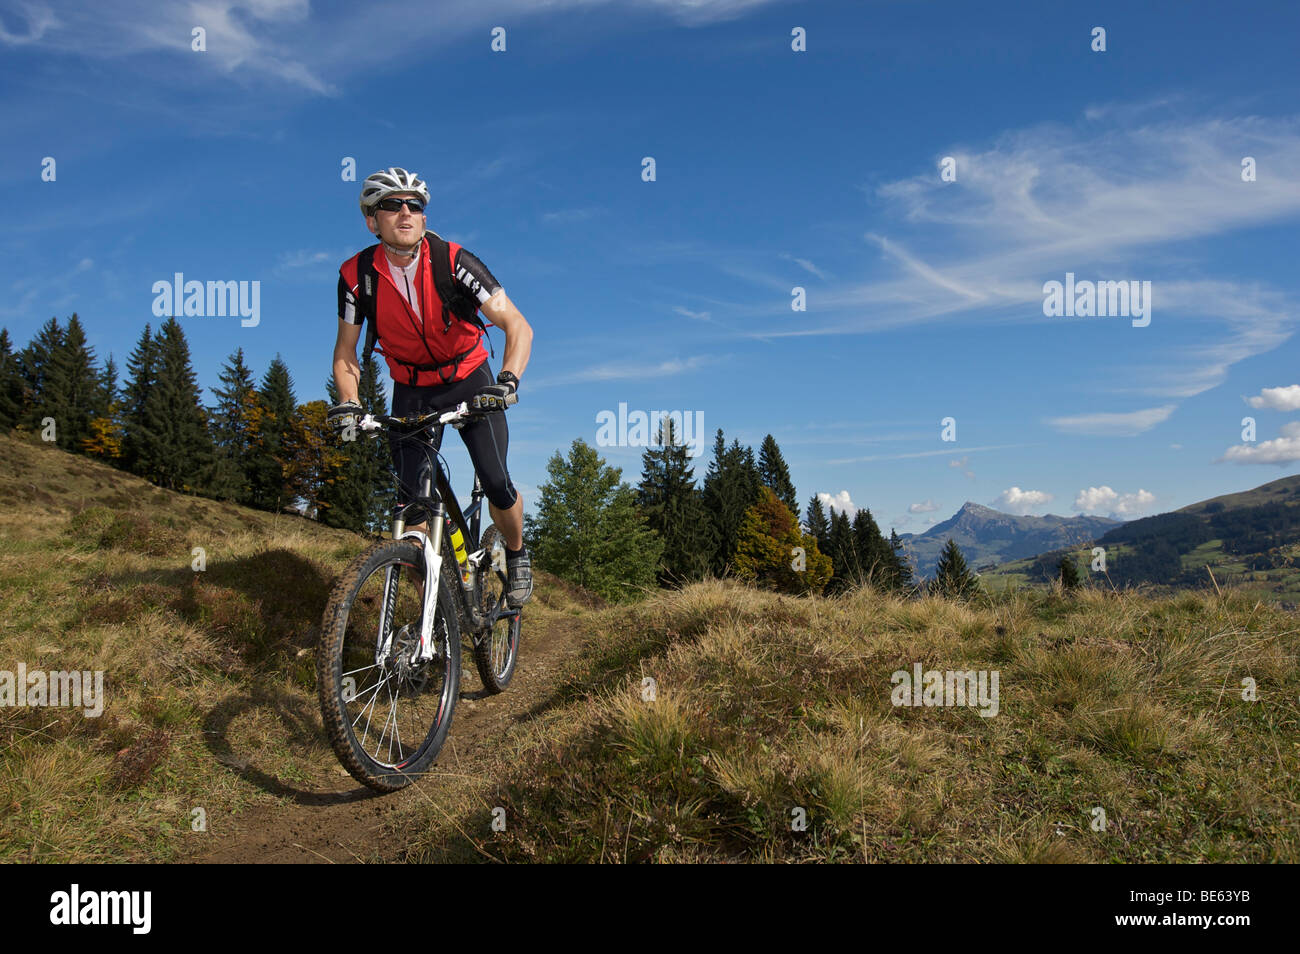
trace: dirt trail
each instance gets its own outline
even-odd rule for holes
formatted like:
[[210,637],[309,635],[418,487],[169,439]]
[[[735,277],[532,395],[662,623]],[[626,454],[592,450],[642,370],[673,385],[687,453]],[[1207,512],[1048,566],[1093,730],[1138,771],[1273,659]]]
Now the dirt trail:
[[[423,798],[419,790],[438,786],[437,771],[477,775],[498,743],[556,690],[568,660],[578,649],[575,627],[565,625],[564,617],[550,617],[546,622],[530,621],[525,610],[519,664],[509,688],[502,694],[485,697],[472,662],[462,672],[461,690],[448,738],[432,776],[394,794],[380,795],[356,783],[331,756],[310,779],[278,786],[287,799],[276,805],[258,805],[212,832],[208,843],[181,860],[199,863],[333,863],[394,860],[396,845],[381,836],[389,814],[412,798]],[[324,738],[317,716],[315,730]]]

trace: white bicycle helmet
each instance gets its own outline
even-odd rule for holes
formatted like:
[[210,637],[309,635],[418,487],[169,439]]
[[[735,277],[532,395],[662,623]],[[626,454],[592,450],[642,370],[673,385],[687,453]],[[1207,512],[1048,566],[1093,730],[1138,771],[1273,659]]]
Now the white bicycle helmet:
[[373,173],[364,180],[359,202],[361,210],[366,215],[372,214],[374,205],[386,196],[397,193],[416,193],[426,205],[430,202],[430,197],[426,184],[419,176],[400,167],[391,167]]

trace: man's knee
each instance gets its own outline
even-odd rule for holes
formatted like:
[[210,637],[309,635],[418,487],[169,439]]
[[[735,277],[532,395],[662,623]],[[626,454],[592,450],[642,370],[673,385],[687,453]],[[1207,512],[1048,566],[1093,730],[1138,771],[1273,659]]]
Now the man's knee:
[[484,487],[484,492],[491,504],[499,510],[510,510],[518,500],[518,494],[512,483],[507,478],[506,482]]

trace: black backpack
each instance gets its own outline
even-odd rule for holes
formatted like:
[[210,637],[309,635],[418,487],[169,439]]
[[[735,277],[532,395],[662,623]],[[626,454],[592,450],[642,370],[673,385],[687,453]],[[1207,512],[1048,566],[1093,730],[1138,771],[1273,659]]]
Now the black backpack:
[[[452,317],[474,324],[487,339],[494,358],[494,351],[487,329],[478,312],[478,302],[455,281],[450,271],[448,243],[432,231],[426,231],[436,291],[442,303],[442,316],[445,329],[450,329]],[[375,350],[378,337],[375,315],[378,275],[373,261],[380,245],[376,244],[363,250],[358,257],[355,311],[360,321],[366,324],[366,339],[362,361],[363,369]],[[460,362],[477,348],[478,344],[444,362],[438,362],[421,334],[421,339],[430,357],[430,364],[413,365],[395,357],[391,359],[408,369],[410,386],[415,386],[417,371],[436,371],[445,384],[454,377]],[[442,374],[442,368],[451,366],[452,372],[450,378]],[[379,353],[389,357],[381,347]]]

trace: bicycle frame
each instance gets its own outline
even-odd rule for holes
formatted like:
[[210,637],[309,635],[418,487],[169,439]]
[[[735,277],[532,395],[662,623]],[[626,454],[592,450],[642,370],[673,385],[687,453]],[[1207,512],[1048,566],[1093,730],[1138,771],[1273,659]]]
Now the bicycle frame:
[[[445,424],[431,425],[433,432],[430,443],[433,453],[429,455],[420,477],[420,492],[412,501],[401,508],[393,520],[393,540],[413,539],[421,546],[425,565],[425,582],[419,647],[414,659],[426,662],[434,657],[432,630],[443,562],[441,558],[445,519],[450,519],[465,537],[466,550],[472,550],[468,557],[469,579],[464,579],[457,573],[459,585],[456,589],[462,614],[470,623],[475,641],[501,617],[516,615],[518,611],[498,612],[490,619],[469,599],[486,553],[479,545],[479,531],[484,493],[476,472],[469,511],[473,524],[467,522],[445,471],[436,455],[441,445]],[[393,610],[396,582],[396,567],[389,567],[380,614],[381,630],[390,634],[377,648],[376,663],[388,653],[392,639],[391,626],[386,625]],[[407,514],[421,511],[426,515],[430,531],[406,529]]]

